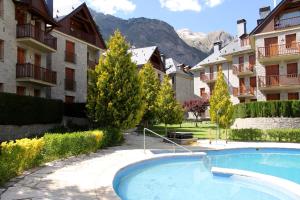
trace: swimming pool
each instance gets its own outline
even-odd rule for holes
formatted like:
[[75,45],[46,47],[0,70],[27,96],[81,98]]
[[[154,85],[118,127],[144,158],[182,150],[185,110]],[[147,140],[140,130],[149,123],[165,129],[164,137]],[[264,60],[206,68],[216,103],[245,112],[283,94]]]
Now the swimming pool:
[[[212,151],[208,151],[206,157],[200,156],[178,156],[149,160],[132,165],[119,171],[115,177],[113,185],[116,192],[122,200],[180,200],[182,199],[191,200],[195,199],[200,200],[280,200],[287,200],[298,199],[290,193],[279,190],[270,184],[267,184],[247,177],[235,176],[225,177],[227,176],[214,176],[211,172],[211,167],[215,167],[230,168],[246,170],[273,175],[295,181],[300,180],[300,171],[296,172],[300,164],[300,150],[280,149],[234,149],[236,150]],[[285,172],[291,168],[293,172]],[[277,162],[287,162],[287,164],[282,164]]]

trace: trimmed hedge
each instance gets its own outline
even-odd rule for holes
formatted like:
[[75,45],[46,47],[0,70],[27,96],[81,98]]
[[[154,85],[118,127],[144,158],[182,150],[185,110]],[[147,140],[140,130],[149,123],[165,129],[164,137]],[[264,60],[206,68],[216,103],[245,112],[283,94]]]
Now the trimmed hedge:
[[97,130],[93,131],[80,132],[60,134],[47,134],[43,137],[39,139],[24,139],[8,142],[4,142],[0,144],[1,151],[0,158],[0,186],[10,179],[20,174],[27,169],[38,166],[46,162],[78,155],[97,151],[98,149],[119,144],[123,139],[122,134],[117,130],[106,130],[104,131]]
[[87,118],[87,116],[86,103],[64,103],[64,116],[80,118]]
[[21,125],[40,124],[59,123],[62,121],[63,113],[63,102],[59,100],[53,100],[34,97],[26,96],[19,96],[15,94],[5,93],[0,93],[0,125]]
[[291,118],[300,117],[300,101],[268,101],[266,102],[255,102],[240,104],[234,106],[234,118],[249,118],[268,117],[286,117]]
[[243,141],[261,141],[280,142],[284,142],[299,143],[300,141],[300,129],[273,129],[269,130],[249,129],[232,129],[229,138],[230,140]]

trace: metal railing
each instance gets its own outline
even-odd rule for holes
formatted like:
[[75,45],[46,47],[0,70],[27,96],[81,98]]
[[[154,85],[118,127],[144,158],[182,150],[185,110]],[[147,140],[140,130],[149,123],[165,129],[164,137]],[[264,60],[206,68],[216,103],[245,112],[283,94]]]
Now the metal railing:
[[244,64],[240,64],[238,65],[233,65],[233,74],[237,75],[241,73],[250,73],[254,72],[254,66],[253,64],[249,64],[249,66],[247,66]]
[[169,139],[163,136],[162,136],[155,132],[149,129],[145,128],[144,128],[143,132],[144,136],[144,153],[146,153],[146,133],[147,131],[167,141],[173,144],[173,151],[175,154],[176,150],[176,146],[181,148],[185,150],[190,153],[192,153],[194,152],[184,147]]
[[217,73],[209,73],[205,74],[201,74],[200,77],[201,81],[206,82],[215,81],[217,78]]
[[289,44],[273,45],[268,46],[264,47],[258,47],[258,54],[260,59],[263,58],[267,58],[280,56],[287,55],[299,55],[300,53],[300,42],[293,42]]
[[297,17],[286,18],[288,19],[282,19],[277,21],[274,26],[275,30],[279,29],[288,28],[288,27],[300,25],[300,16],[295,16]]

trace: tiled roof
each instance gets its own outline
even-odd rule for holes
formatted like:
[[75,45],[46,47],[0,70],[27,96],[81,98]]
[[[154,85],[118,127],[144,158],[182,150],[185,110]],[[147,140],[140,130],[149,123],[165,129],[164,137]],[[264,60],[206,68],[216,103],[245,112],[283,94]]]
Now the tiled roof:
[[166,60],[166,74],[173,74],[177,73],[190,76],[193,76],[193,73],[185,71],[186,70],[182,70],[181,66],[184,64],[181,64],[174,59],[173,58],[169,58],[167,59]]
[[226,59],[221,56],[221,52],[220,50],[218,51],[213,53],[202,61],[192,68],[192,70],[200,69],[204,67],[203,66],[217,63],[221,63],[226,62]]
[[250,44],[249,45],[241,46],[240,38],[237,37],[235,38],[226,46],[222,49],[220,50],[221,54],[221,56],[229,55],[234,53],[248,51],[252,50]]

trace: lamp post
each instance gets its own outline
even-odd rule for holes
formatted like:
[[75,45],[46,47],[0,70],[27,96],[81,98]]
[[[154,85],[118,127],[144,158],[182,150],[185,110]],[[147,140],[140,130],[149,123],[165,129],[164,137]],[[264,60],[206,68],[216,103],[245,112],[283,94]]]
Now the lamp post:
[[217,124],[216,139],[216,144],[218,139],[219,139],[220,135],[220,131],[219,120],[219,116],[221,113],[222,109],[220,109],[222,108],[218,109],[217,114],[217,121],[216,119]]

